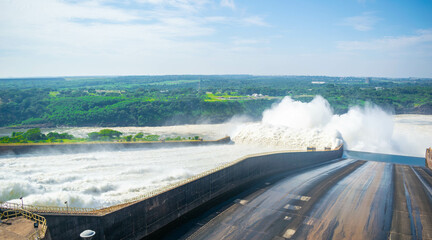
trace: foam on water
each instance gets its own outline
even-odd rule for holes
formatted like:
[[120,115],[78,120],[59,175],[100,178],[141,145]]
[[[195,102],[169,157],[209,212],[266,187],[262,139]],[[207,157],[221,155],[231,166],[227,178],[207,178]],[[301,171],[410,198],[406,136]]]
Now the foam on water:
[[306,150],[307,147],[315,147],[322,150],[327,147],[335,148],[343,142],[338,137],[338,132],[319,129],[318,128],[308,129],[299,129],[282,126],[276,126],[268,124],[256,123],[251,123],[243,126],[234,134],[233,139],[237,144],[242,144],[264,146],[272,146],[288,150]]
[[281,102],[263,113],[263,117],[261,123],[248,123],[240,126],[233,134],[233,140],[238,144],[273,146],[284,148],[291,150],[304,150],[308,147],[315,147],[322,150],[326,147],[330,147],[334,148],[341,144],[342,140],[338,132],[333,129],[324,128],[332,118],[332,111],[328,102],[321,97],[317,97],[312,101],[308,103],[304,103],[292,100],[290,97],[285,97]]
[[43,155],[12,157],[0,158],[1,167],[0,192],[0,201],[8,201],[20,203],[19,197],[24,196],[24,204],[30,204],[64,206],[64,202],[68,200],[69,206],[84,207],[100,207],[113,205],[190,177],[211,169],[249,154],[273,150],[269,148],[262,148],[258,149],[254,147],[229,145],[210,146],[136,150],[126,151],[99,152],[43,156]]
[[[408,155],[422,157],[432,138],[432,117],[426,117],[421,121],[410,119],[397,123],[395,116],[372,104],[367,104],[363,107],[353,106],[346,114],[338,115],[334,114],[328,102],[320,96],[316,96],[310,103],[295,101],[289,97],[285,97],[282,101],[263,113],[262,121],[258,123],[249,123],[239,126],[233,135],[233,140],[238,144],[249,144],[285,147],[289,149],[304,149],[309,146],[321,149],[325,147],[334,147],[343,142],[346,148],[351,150],[395,154]],[[409,130],[402,131],[402,126]]]

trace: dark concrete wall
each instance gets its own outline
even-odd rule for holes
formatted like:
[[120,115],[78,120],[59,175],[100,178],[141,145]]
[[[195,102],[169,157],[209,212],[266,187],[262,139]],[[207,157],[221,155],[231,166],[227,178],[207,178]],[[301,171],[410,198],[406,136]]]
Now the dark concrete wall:
[[46,217],[48,226],[52,239],[79,239],[79,233],[87,229],[91,229],[97,232],[95,239],[140,239],[154,232],[209,201],[241,186],[263,177],[276,173],[305,167],[342,157],[343,148],[336,151],[308,152],[289,152],[250,156],[236,162],[232,165],[162,193],[121,209],[102,216],[78,216],[41,214]]

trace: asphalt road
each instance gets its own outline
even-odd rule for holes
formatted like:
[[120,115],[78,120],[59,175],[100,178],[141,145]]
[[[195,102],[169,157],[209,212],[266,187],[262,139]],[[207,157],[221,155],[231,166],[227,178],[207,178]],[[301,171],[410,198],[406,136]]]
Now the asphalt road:
[[166,239],[236,239],[276,240],[281,239],[432,239],[432,171],[419,167],[378,162],[348,159],[330,163],[296,172],[292,172],[285,176],[269,178],[252,186],[244,192],[220,205],[213,208],[163,236]]

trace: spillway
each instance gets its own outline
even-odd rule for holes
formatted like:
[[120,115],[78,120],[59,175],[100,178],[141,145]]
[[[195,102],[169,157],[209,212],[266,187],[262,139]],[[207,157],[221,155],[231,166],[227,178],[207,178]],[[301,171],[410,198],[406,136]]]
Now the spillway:
[[0,166],[2,174],[0,176],[0,202],[6,201],[20,203],[20,196],[24,196],[24,203],[34,205],[65,206],[64,202],[68,200],[69,206],[74,207],[100,208],[122,203],[131,199],[196,175],[240,158],[249,154],[260,153],[273,150],[271,148],[231,145],[213,145],[205,146],[177,147],[153,149],[138,149],[102,151],[79,153],[58,154],[50,155],[42,154],[36,155],[4,156],[0,158]]
[[250,187],[242,193],[232,197],[223,203],[185,223],[167,234],[162,234],[156,237],[163,239],[255,239],[259,240],[272,239],[432,239],[432,171],[424,167],[350,159],[332,161],[323,165],[268,178]]

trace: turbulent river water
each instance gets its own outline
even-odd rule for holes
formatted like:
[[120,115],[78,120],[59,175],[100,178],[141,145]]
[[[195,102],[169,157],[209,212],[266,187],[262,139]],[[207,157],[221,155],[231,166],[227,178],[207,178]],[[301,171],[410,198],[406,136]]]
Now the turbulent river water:
[[215,145],[211,146],[137,150],[97,152],[57,155],[26,155],[18,157],[10,157],[0,158],[0,168],[2,173],[0,177],[0,201],[6,201],[10,200],[20,203],[19,198],[23,195],[25,204],[52,205],[62,206],[66,200],[70,206],[89,207],[97,207],[113,205],[156,189],[179,181],[252,153],[266,151],[255,147],[228,145]]
[[[301,119],[309,118],[310,125],[305,126],[296,122],[298,117],[289,122],[291,128],[284,124],[280,124],[274,119],[281,118],[276,113],[280,110],[276,107],[264,114],[262,122],[245,122],[239,119],[223,124],[188,125],[165,127],[134,127],[112,128],[127,134],[135,134],[139,132],[164,136],[189,136],[200,135],[207,139],[216,139],[229,135],[237,143],[226,145],[153,149],[138,149],[123,151],[110,151],[68,154],[46,154],[11,156],[0,156],[0,201],[22,202],[18,198],[23,197],[24,204],[49,205],[63,206],[66,200],[70,206],[85,207],[102,207],[117,204],[161,187],[169,185],[249,154],[281,150],[303,150],[308,146],[315,146],[319,148],[334,147],[343,141],[350,150],[398,154],[423,157],[426,147],[432,146],[432,115],[386,115],[365,109],[345,115],[316,115],[316,110],[313,105],[309,111],[312,116],[308,116],[308,112],[300,114]],[[102,128],[61,128],[57,129],[42,129],[46,132],[50,131],[67,132],[77,136],[84,136],[91,131],[97,131]],[[0,129],[1,135],[8,135],[17,129]],[[315,118],[324,118],[327,123],[313,123]],[[364,126],[357,129],[355,125],[350,125],[353,121]],[[371,128],[371,124],[378,124]]]

